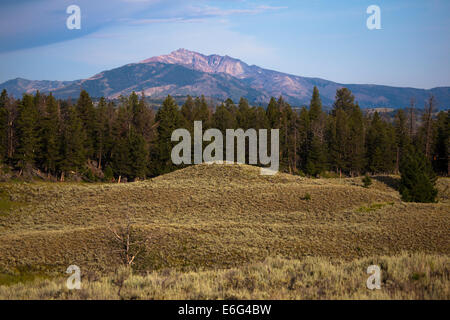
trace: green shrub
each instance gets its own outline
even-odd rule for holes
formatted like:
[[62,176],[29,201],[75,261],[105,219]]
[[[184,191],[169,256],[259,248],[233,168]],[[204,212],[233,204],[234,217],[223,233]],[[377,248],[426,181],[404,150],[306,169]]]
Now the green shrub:
[[371,185],[372,185],[372,180],[368,174],[366,174],[362,180],[363,184],[364,187],[367,188]]
[[93,182],[97,181],[97,178],[93,172],[89,167],[84,174],[83,179],[88,182]]
[[311,195],[309,193],[305,193],[305,194],[302,198],[302,200],[310,201],[311,199]]
[[112,168],[109,166],[108,165],[105,169],[104,174],[104,178],[102,179],[106,182],[111,182],[113,180],[114,176]]
[[435,185],[437,177],[433,170],[430,162],[422,153],[417,150],[411,150],[406,154],[405,154],[400,167],[401,178],[399,190],[403,201],[410,202],[414,202],[431,203],[436,202],[437,192]]

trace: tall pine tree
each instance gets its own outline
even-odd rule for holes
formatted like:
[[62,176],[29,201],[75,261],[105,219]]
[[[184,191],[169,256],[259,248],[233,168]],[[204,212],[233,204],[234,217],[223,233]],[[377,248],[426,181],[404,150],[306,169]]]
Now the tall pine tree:
[[3,89],[1,94],[0,95],[0,164],[5,161],[6,161],[7,155],[7,130],[8,122],[7,124],[8,116],[8,112],[6,108],[6,105],[8,101],[8,95],[6,89]]
[[77,102],[77,113],[81,121],[85,137],[84,142],[84,146],[85,152],[87,157],[93,159],[95,156],[94,147],[95,149],[95,140],[96,114],[94,106],[92,101],[86,90],[81,90],[79,98]]
[[39,141],[37,121],[38,119],[38,111],[35,105],[35,99],[30,94],[24,94],[18,110],[17,125],[17,139],[18,141],[15,156],[17,167],[22,171],[25,169],[29,170],[34,166],[39,146]]
[[324,142],[324,115],[322,109],[322,103],[320,97],[318,88],[314,87],[312,98],[310,103],[309,114],[309,124],[307,128],[307,141],[306,152],[307,156],[306,167],[306,171],[309,175],[316,176],[318,175],[326,169],[326,148]]
[[411,144],[409,132],[409,127],[407,117],[404,110],[398,110],[395,116],[394,123],[395,130],[396,152],[396,161],[395,159],[396,164],[395,168],[397,173],[399,172],[399,166],[404,154]]
[[177,143],[171,141],[172,132],[182,126],[182,118],[175,100],[169,95],[164,101],[162,107],[157,111],[156,119],[158,126],[157,154],[158,160],[156,170],[158,175],[159,174],[167,173],[176,169],[176,166],[172,163],[171,156],[172,147]]
[[60,118],[59,107],[57,102],[51,93],[46,100],[46,109],[41,121],[41,132],[40,132],[42,141],[40,153],[39,155],[40,161],[45,171],[50,174],[56,174],[57,164],[61,158],[60,153],[60,146],[61,142],[60,137]]
[[64,133],[62,148],[62,159],[60,165],[62,173],[61,176],[62,181],[67,174],[73,173],[77,174],[81,172],[86,163],[87,157],[85,146],[85,141],[86,137],[81,118],[79,116],[76,107],[72,106],[68,106],[68,113]]
[[444,175],[449,175],[450,173],[449,159],[450,145],[450,113],[447,111],[442,111],[437,115],[436,126],[436,136],[434,144],[433,157],[433,165],[437,173]]

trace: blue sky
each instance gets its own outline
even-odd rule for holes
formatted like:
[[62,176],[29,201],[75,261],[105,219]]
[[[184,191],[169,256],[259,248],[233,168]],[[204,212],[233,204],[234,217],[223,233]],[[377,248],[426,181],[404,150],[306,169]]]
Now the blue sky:
[[[303,76],[318,77],[342,83],[366,83],[425,88],[450,85],[450,0],[314,0],[302,1],[238,0],[218,1],[194,0],[1,0],[0,8],[0,82],[17,77],[39,80],[72,80],[89,77],[101,71],[184,48],[206,54],[225,54],[262,67]],[[66,7],[76,3],[81,9],[81,30],[66,29]],[[367,30],[367,7],[374,4],[381,8],[381,30]]]

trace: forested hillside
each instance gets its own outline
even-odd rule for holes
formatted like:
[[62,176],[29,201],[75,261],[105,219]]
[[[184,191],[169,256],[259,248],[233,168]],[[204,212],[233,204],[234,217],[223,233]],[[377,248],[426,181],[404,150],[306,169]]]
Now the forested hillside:
[[180,107],[170,95],[165,100],[161,108],[154,110],[147,105],[144,97],[133,92],[129,97],[121,96],[117,103],[103,98],[94,103],[86,91],[82,91],[77,101],[55,99],[52,94],[44,95],[38,92],[33,96],[25,93],[21,99],[13,99],[4,89],[0,98],[0,160],[3,165],[2,178],[39,176],[53,180],[118,181],[143,179],[172,171],[178,167],[172,164],[170,157],[171,148],[176,144],[170,141],[172,131],[178,128],[193,130],[193,121],[198,120],[203,121],[203,129],[218,128],[224,133],[226,129],[240,128],[245,129],[280,128],[280,168],[286,172],[311,176],[329,176],[334,174],[354,176],[366,173],[397,173],[402,159],[406,153],[423,153],[438,174],[448,175],[449,126],[449,113],[441,110],[436,116],[436,105],[433,95],[429,99],[422,117],[418,120],[413,109],[397,110],[393,121],[377,113],[363,114],[350,90],[344,88],[337,90],[332,112],[323,111],[319,90],[315,87],[309,108],[294,109],[282,98],[272,98],[267,107],[253,107],[242,97],[236,106],[230,98],[217,106],[208,104],[204,96],[195,98],[189,97]]

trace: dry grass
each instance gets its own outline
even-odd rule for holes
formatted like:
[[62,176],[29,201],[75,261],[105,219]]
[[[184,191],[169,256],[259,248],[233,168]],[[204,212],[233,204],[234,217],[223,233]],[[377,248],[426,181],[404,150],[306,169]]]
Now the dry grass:
[[[274,176],[260,176],[258,168],[242,165],[198,165],[147,181],[125,184],[44,183],[0,183],[0,189],[8,200],[22,205],[10,207],[0,215],[0,274],[24,277],[30,273],[38,276],[61,275],[70,264],[77,264],[83,271],[96,272],[115,271],[122,263],[114,238],[107,228],[108,224],[124,224],[126,215],[131,215],[135,222],[133,233],[138,239],[148,239],[146,248],[135,260],[134,271],[142,272],[172,268],[182,271],[212,270],[218,268],[232,268],[263,261],[268,257],[280,256],[292,259],[302,259],[309,256],[351,260],[368,256],[395,255],[403,251],[447,255],[450,251],[450,224],[449,179],[441,179],[438,184],[441,202],[434,204],[402,203],[396,190],[392,188],[398,180],[396,176],[377,177],[369,189],[363,188],[361,179],[310,179],[281,174]],[[311,195],[309,201],[304,198],[305,194]]]
[[[403,253],[394,257],[363,258],[348,262],[337,260],[332,262],[327,258],[311,257],[300,260],[288,260],[280,258],[269,258],[262,262],[226,270],[213,270],[182,273],[175,270],[166,270],[150,273],[144,276],[132,275],[129,269],[122,268],[113,276],[105,277],[92,281],[82,277],[82,285],[80,290],[68,290],[65,285],[65,279],[53,280],[41,280],[26,284],[18,284],[11,286],[0,286],[0,299],[195,299],[367,299],[450,299],[450,288],[448,284],[450,279],[449,260],[447,256]],[[381,269],[381,290],[367,290],[366,283],[368,277],[366,270],[368,266],[374,264],[379,265]]]

